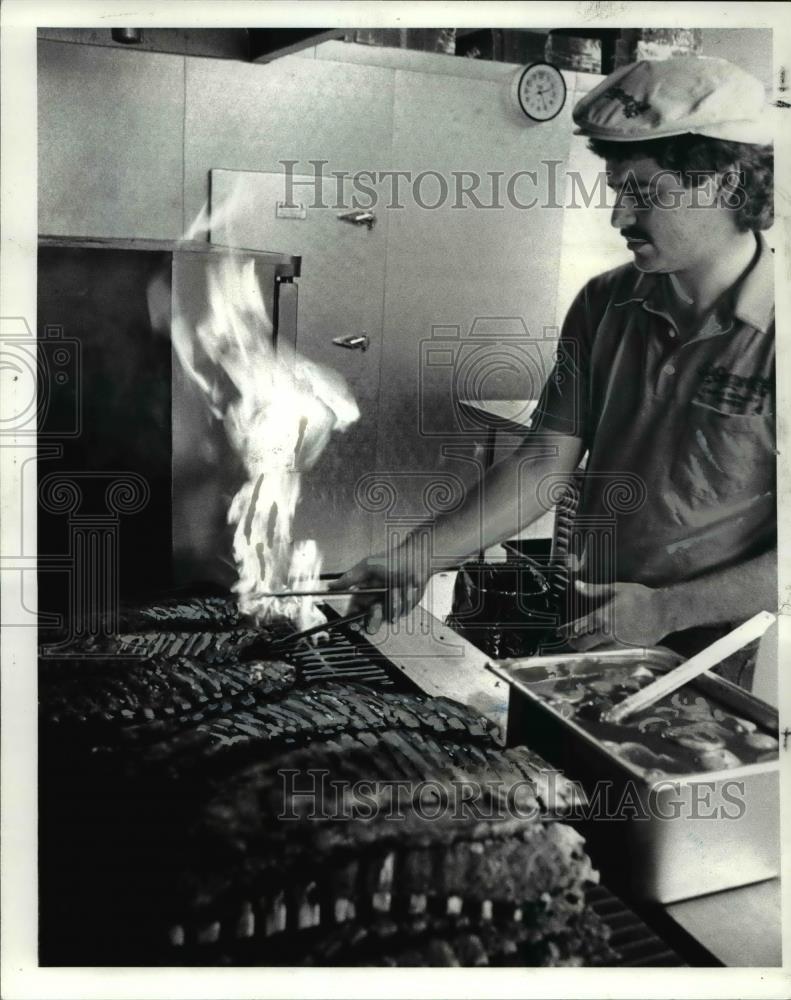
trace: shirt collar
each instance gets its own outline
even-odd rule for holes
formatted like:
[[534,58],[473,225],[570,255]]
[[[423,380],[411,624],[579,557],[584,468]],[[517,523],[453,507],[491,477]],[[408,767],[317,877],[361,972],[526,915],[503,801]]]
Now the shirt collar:
[[774,320],[774,262],[773,253],[761,232],[756,234],[759,247],[758,256],[753,266],[738,286],[734,308],[734,315],[743,322],[761,331],[766,333]]
[[[766,333],[774,320],[774,273],[773,254],[761,232],[755,234],[759,245],[757,258],[747,274],[734,289],[735,297],[730,299],[734,316],[743,323]],[[637,271],[637,278],[628,296],[614,303],[617,308],[633,302],[639,302],[649,311],[664,315],[668,314],[668,293],[672,293],[665,275]]]

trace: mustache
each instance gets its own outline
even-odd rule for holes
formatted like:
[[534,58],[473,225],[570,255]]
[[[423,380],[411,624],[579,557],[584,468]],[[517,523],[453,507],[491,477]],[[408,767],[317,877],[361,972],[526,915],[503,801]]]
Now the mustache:
[[628,228],[628,229],[621,230],[621,235],[627,239],[637,239],[650,242],[650,241],[647,235],[635,229]]

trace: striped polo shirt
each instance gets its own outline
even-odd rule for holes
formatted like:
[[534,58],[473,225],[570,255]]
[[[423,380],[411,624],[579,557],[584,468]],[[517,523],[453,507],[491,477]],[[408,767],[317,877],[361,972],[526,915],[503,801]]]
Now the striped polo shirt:
[[[556,365],[544,388],[533,424],[534,428],[579,436],[589,452],[574,536],[584,578],[593,581],[619,580],[657,586],[683,581],[761,554],[776,544],[775,375],[773,257],[760,233],[755,258],[749,270],[693,328],[679,326],[679,300],[669,275],[642,273],[630,263],[593,278],[580,292],[569,310],[559,341]],[[615,546],[597,544],[597,524],[607,533],[614,522]]]

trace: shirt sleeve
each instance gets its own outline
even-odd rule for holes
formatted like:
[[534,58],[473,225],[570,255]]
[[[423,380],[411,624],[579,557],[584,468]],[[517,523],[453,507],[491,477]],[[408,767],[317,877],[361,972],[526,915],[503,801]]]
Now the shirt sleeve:
[[548,431],[581,438],[588,447],[592,432],[590,406],[590,367],[592,328],[592,318],[589,283],[580,291],[569,308],[555,350],[554,365],[544,386],[531,423],[531,429],[539,431]]

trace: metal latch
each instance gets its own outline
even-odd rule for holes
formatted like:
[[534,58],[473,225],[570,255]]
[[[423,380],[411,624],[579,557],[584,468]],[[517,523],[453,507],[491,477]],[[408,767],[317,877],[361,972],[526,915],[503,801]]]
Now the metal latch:
[[344,336],[333,338],[333,343],[344,348],[355,350],[367,350],[370,344],[370,340],[366,333],[360,334],[351,334]]
[[344,213],[342,213],[337,216],[339,220],[344,221],[357,226],[365,225],[370,232],[376,221],[376,217],[374,212],[369,210],[354,210]]

